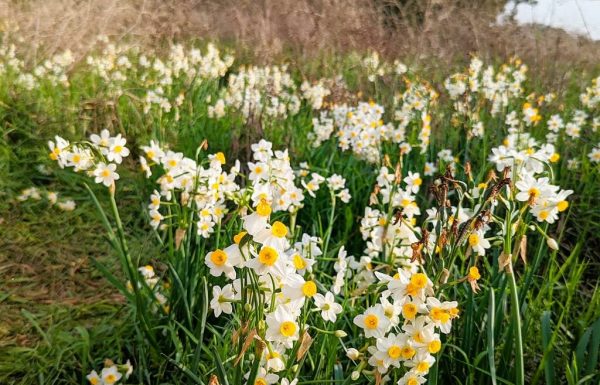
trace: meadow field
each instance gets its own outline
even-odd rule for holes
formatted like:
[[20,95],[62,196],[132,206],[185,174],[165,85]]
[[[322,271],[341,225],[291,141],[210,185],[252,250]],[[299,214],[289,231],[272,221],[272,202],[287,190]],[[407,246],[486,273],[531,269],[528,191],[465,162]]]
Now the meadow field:
[[[398,384],[598,384],[600,375],[600,67],[598,44],[547,33],[548,38],[534,44],[523,31],[488,30],[496,35],[471,47],[457,24],[432,27],[430,8],[414,13],[419,30],[390,25],[390,8],[378,28],[324,26],[341,4],[334,1],[317,12],[304,2],[286,5],[311,10],[314,32],[303,34],[297,23],[266,24],[265,20],[284,19],[282,8],[273,7],[273,15],[237,20],[238,33],[185,7],[172,14],[190,34],[180,34],[162,12],[132,25],[136,7],[112,9],[114,23],[97,32],[106,14],[92,6],[76,17],[65,12],[62,28],[51,23],[69,2],[50,2],[38,9],[38,24],[28,18],[33,10],[0,6],[9,15],[0,31],[0,384],[203,384],[207,385]],[[463,7],[446,14],[434,7],[437,19],[465,20]],[[343,14],[349,18],[370,12],[358,2]],[[445,46],[440,36],[454,29],[452,42]],[[212,33],[198,30],[197,20],[215,28]],[[90,14],[95,16],[93,28],[81,27]],[[483,27],[473,26],[470,36],[484,36]],[[251,1],[237,12],[254,14]],[[386,28],[398,32],[385,40]],[[339,33],[352,35],[343,45]]]

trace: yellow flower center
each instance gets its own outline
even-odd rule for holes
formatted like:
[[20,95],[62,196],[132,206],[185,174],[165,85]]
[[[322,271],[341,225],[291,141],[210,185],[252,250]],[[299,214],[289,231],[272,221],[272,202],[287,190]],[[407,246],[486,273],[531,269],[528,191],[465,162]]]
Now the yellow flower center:
[[477,267],[474,266],[469,269],[468,278],[471,280],[478,280],[482,277],[481,276]]
[[548,218],[549,214],[547,211],[540,211],[539,215],[538,215],[540,219],[544,220]]
[[233,237],[234,242],[239,245],[242,240],[247,233],[246,231],[241,231]]
[[118,145],[116,146],[115,146],[113,151],[118,154],[119,153],[121,153],[123,149],[123,147],[119,145]]
[[226,159],[224,154],[222,153],[224,152],[219,152],[215,154],[215,157],[221,164],[225,164],[226,163]]
[[226,253],[222,250],[220,249],[216,249],[211,255],[211,260],[216,266],[220,266],[224,265],[227,261],[228,258]]
[[404,346],[402,349],[401,354],[403,359],[410,359],[414,356],[416,352],[412,347],[408,346]]
[[259,203],[256,209],[256,211],[258,214],[259,215],[265,217],[270,215],[272,210],[269,204],[265,202],[260,202],[262,203]]
[[288,231],[287,227],[281,222],[277,221],[273,223],[271,230],[271,232],[275,237],[282,238],[286,236]]
[[255,381],[254,385],[267,385],[267,383],[265,379],[263,378],[257,378]]
[[421,289],[425,288],[427,284],[427,276],[423,273],[417,273],[412,276],[411,275],[410,283],[412,283],[416,288]]
[[419,290],[419,289],[414,283],[410,282],[409,283],[406,288],[406,291],[408,295],[415,296],[418,294]]
[[474,233],[472,234],[470,234],[468,239],[469,243],[469,245],[473,247],[478,245],[479,243],[479,238],[478,234]]
[[453,318],[454,318],[458,317],[459,313],[460,312],[458,308],[455,307],[448,310],[449,315]]
[[558,202],[557,207],[559,212],[562,212],[566,210],[569,206],[569,202],[565,200]]
[[422,185],[422,180],[419,176],[419,178],[416,178],[413,183],[415,186],[419,186]]
[[293,262],[294,266],[297,270],[302,270],[306,268],[306,264],[304,260],[299,254],[295,254],[293,258]]
[[434,320],[443,323],[449,322],[450,316],[446,310],[439,308],[435,307],[433,308],[432,308],[430,312],[430,317]]
[[89,379],[89,381],[91,385],[98,385],[99,383],[99,382],[98,378],[94,377],[93,377]]
[[112,384],[116,382],[117,379],[115,375],[111,373],[106,376],[104,381],[108,384]]
[[370,314],[366,316],[364,320],[365,326],[368,329],[372,330],[377,328],[379,323],[379,320],[377,316],[373,314]]
[[104,169],[101,173],[101,176],[106,178],[107,177],[111,176],[110,175],[110,171],[108,169]]
[[552,154],[550,158],[549,157],[550,162],[554,163],[558,161],[560,159],[560,155],[557,153],[553,153],[555,154]]
[[422,361],[418,363],[415,368],[416,371],[419,372],[424,373],[422,372],[427,372],[429,368],[429,363],[425,361]]
[[286,321],[281,324],[280,328],[280,332],[283,336],[287,337],[291,337],[295,334],[297,327],[295,323],[291,321]]
[[312,281],[308,281],[303,284],[302,289],[303,294],[307,297],[312,297],[317,293],[317,289],[316,284]]
[[432,340],[428,345],[428,349],[429,353],[434,354],[438,352],[441,348],[441,341],[437,340]]
[[389,357],[393,359],[397,359],[401,356],[402,350],[399,346],[395,345],[394,345],[390,347],[387,352]]
[[72,158],[73,163],[79,163],[81,160],[81,156],[78,154],[74,154]]
[[539,189],[534,187],[533,187],[529,189],[529,196],[535,198],[539,197],[539,196],[541,193]]
[[402,311],[404,318],[408,319],[412,319],[416,316],[417,312],[417,307],[415,304],[411,303],[407,303],[403,305]]
[[424,340],[422,334],[421,336],[421,332],[417,331],[413,336],[413,339],[418,343],[424,343]]
[[276,250],[273,248],[268,246],[264,246],[259,253],[259,260],[263,265],[272,266],[275,264],[278,258],[278,254]]
[[418,380],[414,377],[412,377],[407,380],[406,385],[419,385],[419,384]]

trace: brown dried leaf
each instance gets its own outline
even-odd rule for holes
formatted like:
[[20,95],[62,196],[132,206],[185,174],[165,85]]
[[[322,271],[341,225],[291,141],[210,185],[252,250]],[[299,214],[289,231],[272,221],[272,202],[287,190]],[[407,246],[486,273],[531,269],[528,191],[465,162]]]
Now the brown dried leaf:
[[179,250],[181,243],[183,240],[185,236],[186,230],[184,229],[178,228],[176,231],[175,236],[175,240],[176,250]]
[[246,338],[239,353],[234,362],[234,366],[237,366],[242,357],[249,348],[252,343],[256,337],[257,333],[256,329],[252,329]]
[[297,352],[296,357],[297,361],[300,361],[305,354],[307,352],[313,341],[312,337],[309,335],[307,330],[305,330],[302,336],[300,346]]
[[525,235],[522,236],[520,243],[520,254],[519,252],[520,257],[523,261],[524,264],[527,265],[527,236]]
[[508,272],[511,270],[511,264],[512,256],[513,255],[509,254],[508,255],[503,252],[502,252],[499,257],[499,262],[498,260],[499,266],[499,271],[506,270],[504,271]]

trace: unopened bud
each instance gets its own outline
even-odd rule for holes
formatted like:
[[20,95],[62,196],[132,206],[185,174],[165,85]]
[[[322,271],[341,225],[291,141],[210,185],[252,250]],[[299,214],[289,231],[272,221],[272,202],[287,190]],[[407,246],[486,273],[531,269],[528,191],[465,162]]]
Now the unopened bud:
[[555,239],[548,237],[546,240],[547,245],[550,249],[554,250],[558,250],[559,248],[557,241]]
[[251,304],[250,303],[246,303],[244,306],[244,310],[247,312],[251,312],[253,308]]
[[360,372],[358,371],[353,371],[351,375],[351,379],[355,381],[360,377]]
[[341,338],[343,338],[347,336],[347,333],[343,330],[336,330],[334,333],[336,337]]
[[346,356],[352,360],[356,360],[359,358],[360,354],[358,350],[354,348],[347,349]]

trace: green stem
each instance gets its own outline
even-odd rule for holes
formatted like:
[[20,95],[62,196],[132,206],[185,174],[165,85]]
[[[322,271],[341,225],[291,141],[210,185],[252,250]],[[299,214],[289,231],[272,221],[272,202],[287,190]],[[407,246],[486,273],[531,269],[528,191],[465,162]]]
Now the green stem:
[[515,344],[516,348],[515,352],[516,370],[516,385],[524,385],[524,368],[523,345],[520,311],[519,300],[516,282],[512,268],[512,262],[509,266],[510,271],[506,274],[509,276],[509,282],[512,304],[512,318],[515,335]]

